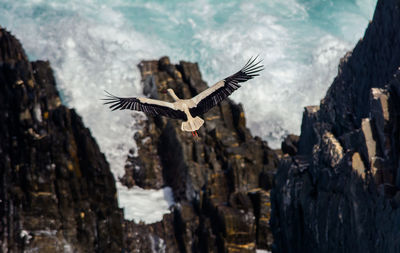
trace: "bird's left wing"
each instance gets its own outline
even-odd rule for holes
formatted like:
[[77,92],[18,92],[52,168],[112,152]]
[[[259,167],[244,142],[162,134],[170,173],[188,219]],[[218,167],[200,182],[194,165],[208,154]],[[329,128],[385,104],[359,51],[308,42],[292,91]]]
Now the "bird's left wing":
[[175,109],[173,103],[152,99],[140,97],[130,97],[126,98],[114,96],[106,91],[108,97],[102,100],[107,101],[103,104],[109,104],[110,109],[115,110],[121,110],[128,109],[132,110],[141,111],[147,114],[154,116],[160,115],[165,116],[176,119],[181,119],[185,120],[187,119],[186,115],[183,111]]
[[215,106],[231,94],[240,87],[239,83],[244,82],[255,77],[259,75],[258,73],[263,69],[263,65],[258,65],[262,62],[257,60],[257,56],[253,59],[251,58],[241,70],[234,74],[218,82],[212,86],[192,98],[192,100],[196,106],[190,108],[190,112],[193,117],[201,115],[205,113]]

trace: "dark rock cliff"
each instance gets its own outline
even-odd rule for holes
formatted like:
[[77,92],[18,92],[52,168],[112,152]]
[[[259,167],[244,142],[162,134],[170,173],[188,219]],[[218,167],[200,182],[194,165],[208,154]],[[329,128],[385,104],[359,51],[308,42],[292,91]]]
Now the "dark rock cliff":
[[0,206],[0,232],[1,252],[121,252],[123,245],[122,212],[117,205],[115,182],[104,156],[75,111],[62,105],[56,88],[53,74],[48,62],[29,62],[19,42],[8,32],[0,28]]
[[[272,186],[272,180],[277,164],[277,154],[268,147],[267,143],[256,137],[252,137],[245,125],[245,119],[242,107],[228,99],[204,115],[205,125],[198,131],[200,138],[194,138],[190,133],[181,131],[181,122],[161,117],[151,118],[143,122],[143,130],[135,135],[139,156],[129,158],[126,168],[126,175],[121,181],[128,186],[136,185],[146,188],[159,188],[163,186],[171,186],[177,203],[172,214],[165,215],[162,222],[151,225],[139,225],[132,222],[126,222],[127,233],[126,244],[129,250],[136,252],[150,252],[154,247],[143,248],[143,245],[155,245],[154,241],[162,241],[161,246],[168,252],[255,252],[256,248],[269,249],[272,242],[272,236],[269,225],[270,209],[269,190]],[[164,57],[157,61],[144,61],[139,64],[144,86],[144,92],[154,98],[168,101],[172,99],[164,92],[171,87],[180,98],[191,98],[208,87],[202,79],[197,64],[182,62],[177,65],[171,64],[168,58]]]
[[271,193],[272,205],[272,226],[275,240],[274,252],[400,252],[399,234],[400,216],[400,81],[400,2],[396,0],[379,0],[373,19],[366,30],[364,38],[341,61],[338,74],[320,105],[306,107],[304,112],[300,138],[297,152],[281,160],[275,180],[275,186]]

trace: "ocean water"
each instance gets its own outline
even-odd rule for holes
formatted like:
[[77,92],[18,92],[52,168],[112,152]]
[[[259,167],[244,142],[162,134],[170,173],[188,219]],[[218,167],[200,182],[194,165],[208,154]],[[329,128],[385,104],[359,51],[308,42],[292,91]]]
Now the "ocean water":
[[[104,89],[120,96],[141,96],[142,91],[137,63],[145,59],[156,59],[165,55],[170,56],[172,63],[181,60],[198,62],[204,79],[210,85],[232,74],[241,68],[251,56],[260,55],[266,68],[259,77],[246,83],[231,96],[233,100],[243,104],[248,126],[254,135],[259,135],[275,148],[279,147],[282,139],[288,133],[299,134],[303,107],[307,105],[318,104],[336,75],[339,59],[362,38],[366,27],[373,14],[376,0],[278,0],[228,1],[194,0],[190,1],[134,0],[23,0],[15,1],[0,0],[0,25],[5,27],[20,39],[31,60],[44,59],[51,62],[63,100],[67,105],[76,109],[92,132],[106,156],[116,179],[122,176],[128,150],[135,147],[132,134],[140,128],[136,120],[145,118],[144,114],[125,111],[112,113],[100,103]],[[173,202],[170,189],[166,188],[158,191],[145,191],[139,188],[129,190],[117,183],[120,207],[125,207],[125,217],[150,223],[161,219]],[[153,200],[153,206],[146,200]]]

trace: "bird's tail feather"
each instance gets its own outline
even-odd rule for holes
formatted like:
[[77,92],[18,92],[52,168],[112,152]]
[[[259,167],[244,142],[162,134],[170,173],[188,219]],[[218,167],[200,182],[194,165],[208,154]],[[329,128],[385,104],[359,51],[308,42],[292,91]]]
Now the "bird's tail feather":
[[204,124],[204,120],[197,116],[194,118],[190,119],[187,121],[182,123],[181,129],[184,131],[192,132],[197,130]]

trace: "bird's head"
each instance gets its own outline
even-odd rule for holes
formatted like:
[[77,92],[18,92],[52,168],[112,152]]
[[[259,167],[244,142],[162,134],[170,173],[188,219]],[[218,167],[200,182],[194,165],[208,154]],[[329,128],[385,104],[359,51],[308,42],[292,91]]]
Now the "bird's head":
[[169,93],[170,95],[172,91],[173,94],[173,90],[170,88],[166,89],[162,89],[161,92],[161,93],[165,94]]

